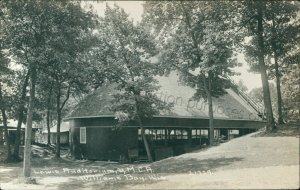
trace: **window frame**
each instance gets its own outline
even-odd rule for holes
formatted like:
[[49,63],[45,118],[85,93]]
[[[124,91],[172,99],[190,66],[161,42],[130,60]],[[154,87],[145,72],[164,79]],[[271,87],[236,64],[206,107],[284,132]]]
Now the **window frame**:
[[[80,144],[86,144],[87,139],[86,136],[87,136],[86,133],[86,127],[80,127],[79,136]],[[85,138],[81,138],[83,137],[83,134]]]

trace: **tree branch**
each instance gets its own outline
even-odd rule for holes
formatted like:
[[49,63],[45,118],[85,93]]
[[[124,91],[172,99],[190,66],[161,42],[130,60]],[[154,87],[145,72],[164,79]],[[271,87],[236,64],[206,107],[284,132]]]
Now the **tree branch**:
[[64,108],[64,107],[70,96],[71,85],[69,82],[67,93],[66,98],[63,102],[60,108],[59,107],[60,111]]

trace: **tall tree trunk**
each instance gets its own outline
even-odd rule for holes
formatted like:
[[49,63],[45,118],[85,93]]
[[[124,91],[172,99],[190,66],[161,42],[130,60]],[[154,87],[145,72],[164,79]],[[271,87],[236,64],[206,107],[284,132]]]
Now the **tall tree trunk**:
[[204,74],[202,75],[203,85],[206,92],[209,110],[208,109],[209,119],[209,144],[212,145],[214,144],[214,127],[213,120],[214,122],[213,113],[213,105],[211,91],[211,75],[209,72],[208,77],[208,84],[207,84],[205,75]]
[[5,108],[1,108],[1,111],[3,119],[4,133],[5,140],[7,148],[7,156],[6,161],[11,161],[12,159],[11,149],[10,145],[10,141],[8,132],[7,119]]
[[57,127],[56,138],[57,136],[56,143],[56,152],[55,157],[58,158],[60,157],[60,133],[61,117],[61,112],[60,109],[57,113]]
[[142,120],[139,114],[140,113],[139,102],[137,96],[139,95],[135,94],[135,98],[137,114],[137,121],[141,129],[141,133],[144,144],[146,151],[148,159],[149,162],[153,162],[153,160],[149,146],[147,139],[146,140],[145,130]]
[[274,52],[275,71],[276,81],[277,98],[278,110],[278,122],[279,124],[283,124],[284,123],[283,119],[282,106],[283,108],[282,103],[281,90],[280,77],[278,61],[277,53],[275,51],[277,50],[273,50]]
[[50,115],[51,105],[52,89],[52,84],[49,89],[49,91],[47,103],[47,114],[46,118],[47,132],[48,132],[47,135],[47,144],[50,145],[51,143],[51,139],[50,141],[51,136],[50,129]]
[[47,133],[48,131],[47,136],[47,144],[48,146],[51,145],[51,141],[50,126],[50,110],[48,106],[47,111],[46,121],[47,125],[46,123],[47,127]]
[[[296,122],[300,123],[300,105],[298,108],[298,121]],[[300,95],[300,78],[298,80],[299,90],[298,88],[299,91],[298,91]],[[299,68],[300,68],[299,64],[298,67]],[[300,97],[299,96],[299,98],[300,98]],[[298,100],[299,100],[299,99],[298,98]]]
[[35,93],[36,73],[36,69],[35,65],[31,64],[30,67],[30,95],[28,109],[27,114],[25,136],[25,145],[24,156],[23,169],[23,173],[24,177],[30,177],[31,173],[31,145],[32,137],[31,139],[32,127],[32,118],[34,109],[35,97]]
[[148,159],[149,162],[153,162],[153,160],[149,146],[148,142],[146,138],[145,131],[145,129],[142,122],[140,117],[138,115],[138,122],[140,126],[141,130],[141,133],[143,141],[146,151]]
[[[267,118],[267,130],[270,131],[275,129],[275,124],[273,114],[271,101],[270,94],[268,79],[266,70],[266,66],[264,60],[264,42],[263,31],[264,33],[263,24],[263,4],[260,4],[257,8],[258,13],[257,16],[257,27],[258,47],[259,50],[258,53],[258,58],[260,69],[262,83],[264,100],[264,106],[266,110]],[[262,3],[266,3],[264,2],[259,2]]]
[[28,85],[29,77],[29,71],[28,71],[25,78],[22,88],[22,89],[19,106],[18,109],[18,120],[16,136],[14,150],[13,154],[14,158],[18,160],[20,159],[19,154],[19,149],[21,142],[20,144],[21,138],[20,140],[21,132],[21,127],[24,119],[24,115],[26,99],[26,89]]
[[[56,104],[57,114],[57,128],[56,151],[56,155],[55,155],[58,159],[60,156],[60,129],[62,118],[61,114],[64,107],[70,96],[71,84],[69,83],[65,100],[61,103],[60,101],[61,97],[61,83],[58,82],[57,84],[57,89],[56,100],[57,106]],[[58,77],[57,80],[58,81]]]
[[56,150],[55,157],[58,158],[60,157],[60,131],[61,117],[60,100],[61,94],[60,85],[59,85],[56,98],[56,102],[57,106],[56,104],[57,114],[57,123],[56,140]]
[[0,128],[0,145],[4,144],[3,143],[3,130],[4,129]]
[[210,137],[210,145],[213,145],[214,143],[214,127],[213,120],[214,122],[213,109],[213,105],[211,91],[212,93],[211,86],[211,74],[209,74],[208,77],[208,95],[209,111],[209,123],[210,135],[209,133]]
[[6,112],[6,108],[5,110],[6,105],[3,99],[2,90],[2,86],[0,83],[0,95],[1,111],[3,120],[4,132],[4,136],[7,148],[7,156],[6,161],[11,161],[12,157],[10,143],[8,132],[7,119]]
[[272,43],[271,43],[274,56],[275,73],[276,81],[277,99],[278,122],[279,124],[283,124],[284,123],[283,119],[282,106],[283,108],[282,103],[281,90],[280,77],[278,61],[277,46],[276,47],[275,30],[275,22],[273,18],[272,23]]
[[[206,80],[206,78],[204,74],[202,74],[202,78],[205,91],[206,91],[207,99],[209,107],[209,144],[212,145],[213,145],[214,141],[214,132],[213,119],[214,121],[213,114],[213,106],[211,92],[211,88],[210,73],[209,76],[209,81],[207,85]],[[184,7],[183,1],[180,1],[181,5],[182,5],[182,9],[184,13],[185,17],[185,23],[190,30],[190,34],[192,39],[193,45],[195,49],[199,49],[199,42],[196,38],[194,33],[192,32],[191,21],[191,17],[189,14],[189,10]],[[201,55],[199,50],[197,54],[196,53],[197,58],[197,62],[200,62],[201,60]]]

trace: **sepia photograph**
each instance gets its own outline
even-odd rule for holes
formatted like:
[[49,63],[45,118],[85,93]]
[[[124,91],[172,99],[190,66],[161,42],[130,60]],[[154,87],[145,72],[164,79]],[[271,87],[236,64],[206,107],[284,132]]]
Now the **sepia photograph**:
[[215,0],[198,0],[163,1],[157,0],[135,1],[67,0],[0,0],[0,190],[100,190],[209,189],[300,189],[299,155],[300,151],[300,1],[249,0],[245,1]]

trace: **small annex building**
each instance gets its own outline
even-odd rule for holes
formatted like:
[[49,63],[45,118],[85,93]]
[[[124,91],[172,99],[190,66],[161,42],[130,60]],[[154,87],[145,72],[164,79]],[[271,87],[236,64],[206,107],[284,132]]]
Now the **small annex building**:
[[[15,144],[15,142],[17,134],[17,126],[18,122],[17,120],[9,119],[7,120],[8,134],[9,141],[11,145]],[[25,128],[27,126],[23,123],[21,124],[20,135],[20,144],[23,145],[24,145],[25,141]],[[36,134],[39,129],[38,126],[34,125],[33,124],[31,137],[32,139],[32,143],[35,143],[36,141]],[[4,126],[2,121],[0,119],[0,143],[4,142]]]
[[[116,127],[117,121],[114,115],[110,110],[110,103],[113,99],[113,95],[117,92],[114,85],[108,83],[91,94],[86,96],[64,120],[69,122],[70,126],[70,150],[73,157],[77,159],[106,160],[118,160],[125,157],[129,159],[133,158],[138,159],[146,158],[146,152],[144,148],[139,127],[135,122],[131,122],[126,126],[119,128]],[[171,72],[169,76],[161,76],[157,78],[161,87],[156,94],[162,101],[174,103],[173,110],[166,112],[162,112],[158,115],[144,121],[145,132],[154,160],[159,160],[168,157],[181,154],[195,149],[207,144],[209,127],[208,106],[204,100],[196,101],[192,99],[196,89],[180,84],[179,77],[175,72]],[[226,90],[227,94],[221,97],[213,99],[215,138],[222,136],[228,138],[235,135],[243,135],[257,130],[265,125],[261,112],[257,106],[244,94],[233,85],[232,88]]]
[[[69,123],[68,121],[64,121],[61,123],[60,130],[60,144],[69,144]],[[44,129],[40,131],[40,132],[37,136],[37,141],[38,143],[47,144],[48,140],[48,130],[44,128]],[[57,136],[57,125],[55,125],[50,128],[50,143],[52,144],[56,144]]]

